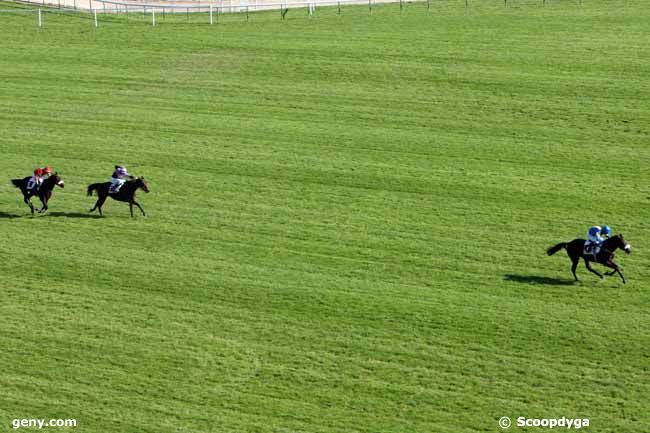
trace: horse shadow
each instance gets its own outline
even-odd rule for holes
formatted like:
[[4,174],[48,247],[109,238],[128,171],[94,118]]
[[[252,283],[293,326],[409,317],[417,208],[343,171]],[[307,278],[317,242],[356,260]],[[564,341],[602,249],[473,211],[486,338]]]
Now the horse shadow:
[[23,217],[21,215],[13,214],[0,211],[0,219],[6,219],[19,218]]
[[73,212],[63,212],[58,211],[54,212],[49,212],[45,214],[45,216],[54,217],[80,218],[86,218],[97,219],[102,218],[98,215],[91,214],[87,213]]
[[531,284],[552,285],[562,285],[566,286],[573,285],[577,282],[571,279],[555,278],[533,275],[527,275],[509,274],[504,275],[504,280],[516,282],[521,283]]

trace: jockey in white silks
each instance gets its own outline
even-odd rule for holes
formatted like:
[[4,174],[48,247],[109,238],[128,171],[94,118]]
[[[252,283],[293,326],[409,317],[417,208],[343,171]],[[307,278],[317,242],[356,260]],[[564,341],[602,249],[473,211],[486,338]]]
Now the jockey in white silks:
[[115,170],[111,178],[111,184],[109,188],[109,194],[114,194],[118,192],[122,186],[126,181],[126,178],[130,176],[126,168],[122,166],[115,166]]

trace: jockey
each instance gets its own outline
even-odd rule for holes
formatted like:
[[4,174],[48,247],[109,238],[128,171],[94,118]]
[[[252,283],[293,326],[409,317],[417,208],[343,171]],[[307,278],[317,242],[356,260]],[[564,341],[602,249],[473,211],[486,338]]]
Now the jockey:
[[[611,236],[612,232],[611,228],[606,225],[602,226],[593,226],[588,229],[587,235],[588,239],[585,245],[585,251],[589,253],[597,254],[599,251],[601,246],[605,239]],[[592,246],[594,247],[592,252],[590,251]]]
[[113,194],[119,192],[122,185],[126,182],[126,178],[130,176],[126,168],[122,166],[115,166],[115,170],[111,178],[111,184],[109,188],[109,194]]
[[33,190],[37,191],[41,184],[43,179],[42,179],[44,172],[42,168],[36,168],[34,171],[33,175],[29,180],[26,188],[29,190]]
[[605,238],[610,238],[612,234],[612,230],[609,226],[605,225],[604,224],[601,228],[601,235]]
[[43,173],[43,177],[47,176],[48,177],[52,175],[52,170],[50,166],[46,166],[42,168]]

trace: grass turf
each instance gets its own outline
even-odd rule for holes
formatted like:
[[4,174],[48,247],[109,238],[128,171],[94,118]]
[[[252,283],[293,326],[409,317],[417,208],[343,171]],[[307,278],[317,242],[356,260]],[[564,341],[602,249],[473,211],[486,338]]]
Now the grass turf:
[[[589,431],[641,432],[648,423],[648,257],[643,251],[648,243],[650,89],[648,85],[650,13],[640,0],[590,2],[476,2],[433,2],[430,10],[423,4],[377,6],[370,15],[367,6],[317,10],[313,18],[291,10],[283,22],[277,12],[221,16],[219,25],[207,26],[204,15],[168,16],[153,28],[143,16],[101,16],[97,30],[85,14],[44,13],[44,28],[37,29],[34,13],[0,13],[3,43],[0,49],[0,170],[8,180],[0,184],[0,285],[1,303],[0,422],[8,431],[14,418],[76,418],[80,432],[444,432],[497,431],[500,416],[590,418]],[[630,284],[611,277],[601,283],[580,266],[581,283],[572,284],[566,255],[545,256],[547,246],[582,236],[589,224],[607,223],[639,249],[632,256],[619,258]],[[130,219],[127,205],[108,202],[103,220],[86,214],[96,199],[84,195],[87,184],[106,180],[117,162],[148,178],[152,193],[138,196],[149,217]],[[32,218],[8,178],[26,176],[34,165],[48,163],[60,171],[67,188],[55,192],[49,215]]]

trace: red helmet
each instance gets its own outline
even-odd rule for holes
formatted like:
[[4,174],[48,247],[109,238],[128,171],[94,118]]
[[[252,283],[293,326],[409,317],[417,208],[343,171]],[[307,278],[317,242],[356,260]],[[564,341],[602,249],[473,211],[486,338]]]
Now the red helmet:
[[43,168],[43,172],[46,174],[51,174],[52,172],[52,170],[50,166],[47,166]]
[[43,173],[43,169],[39,168],[37,168],[34,170],[34,174],[38,176],[42,176],[44,172]]

